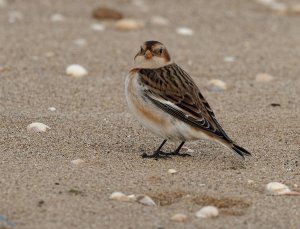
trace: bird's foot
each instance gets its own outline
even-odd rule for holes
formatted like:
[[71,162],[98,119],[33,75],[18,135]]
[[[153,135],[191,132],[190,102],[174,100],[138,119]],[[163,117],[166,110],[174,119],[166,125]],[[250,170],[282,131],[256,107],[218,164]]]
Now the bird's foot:
[[193,156],[187,153],[179,153],[179,151],[173,151],[175,152],[165,153],[165,154],[169,156],[174,156],[187,157],[191,157]]
[[144,153],[142,154],[141,155],[142,158],[152,158],[156,160],[161,159],[165,159],[169,157],[169,153],[167,153],[160,151],[156,151],[151,154]]

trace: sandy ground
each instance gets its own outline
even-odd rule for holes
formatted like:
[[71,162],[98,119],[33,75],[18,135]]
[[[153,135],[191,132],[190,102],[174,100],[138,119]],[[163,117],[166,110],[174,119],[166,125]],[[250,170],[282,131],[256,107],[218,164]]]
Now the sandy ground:
[[[8,0],[7,6],[0,9],[0,66],[4,67],[0,73],[0,214],[16,224],[15,228],[26,228],[30,229],[51,228],[300,228],[300,196],[270,196],[265,193],[265,185],[272,181],[282,182],[299,192],[300,180],[299,162],[300,158],[300,15],[281,15],[253,1],[230,0],[226,1],[211,0],[175,1],[124,1],[68,0],[64,1],[36,0]],[[174,60],[192,76],[213,108],[220,122],[229,135],[254,155],[242,161],[222,146],[201,140],[185,145],[194,150],[193,157],[158,160],[141,159],[140,153],[153,151],[161,141],[139,125],[129,113],[124,98],[124,79],[142,42],[149,39],[159,40],[167,46]],[[95,23],[101,23],[91,17],[91,10],[100,5],[106,5],[119,10],[128,17],[145,20],[146,28],[135,31],[124,32],[113,29],[113,22],[103,22],[106,27],[104,31],[94,31],[89,27]],[[126,203],[109,200],[109,195],[114,191],[121,191],[127,194],[147,194],[156,201],[158,207],[149,207],[134,203]],[[204,205],[217,205],[221,214],[216,219],[197,219],[194,213]],[[66,66],[74,63],[80,64],[88,69],[89,75],[80,79],[73,79],[65,75]],[[207,82],[214,78],[224,80],[230,88],[222,92],[210,92],[204,88]],[[33,134],[27,132],[26,126],[33,122],[43,122],[52,128],[45,133]],[[274,75],[274,80],[267,83],[255,83],[255,77],[259,72]],[[166,17],[171,23],[167,26],[152,25],[149,21],[155,15]],[[172,222],[169,218],[176,213],[188,214],[189,220],[183,224]],[[181,36],[176,33],[176,27],[186,26],[194,30],[194,36]],[[14,11],[22,12],[23,17],[13,23],[9,23],[9,15]],[[63,22],[52,22],[49,17],[58,12],[66,17]],[[81,37],[87,40],[86,46],[80,47],[73,42]],[[86,160],[84,164],[73,166],[70,161],[79,158]],[[176,147],[176,143],[169,143],[164,150],[169,151]],[[236,56],[235,62],[223,61],[226,56]],[[171,167],[179,172],[171,175],[166,171]],[[50,106],[57,108],[55,112],[47,111]],[[272,107],[273,102],[281,105]]]

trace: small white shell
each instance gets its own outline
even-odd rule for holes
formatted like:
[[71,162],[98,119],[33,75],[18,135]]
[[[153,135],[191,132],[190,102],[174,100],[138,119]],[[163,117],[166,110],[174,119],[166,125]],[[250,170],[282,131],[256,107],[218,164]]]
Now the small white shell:
[[61,22],[65,20],[65,17],[62,15],[57,13],[52,15],[51,14],[50,20],[53,22]]
[[76,64],[71,64],[73,65],[69,65],[66,69],[66,74],[73,77],[77,78],[82,77],[88,74],[88,72],[85,68],[80,65]]
[[171,174],[177,173],[178,172],[174,169],[168,169],[168,173]]
[[201,218],[210,218],[217,217],[219,214],[218,208],[217,208],[214,206],[206,206],[200,209],[200,210],[196,212],[196,217]]
[[207,83],[206,87],[209,91],[216,92],[222,91],[227,89],[227,86],[225,82],[221,80],[217,79],[213,79],[211,80]]
[[143,204],[143,205],[152,206],[156,206],[155,202],[148,196],[146,195],[138,195],[136,199],[137,202]]
[[34,133],[41,132],[45,132],[48,130],[46,129],[51,129],[50,127],[42,123],[36,122],[34,123],[32,123],[27,126],[27,130],[31,132],[36,132]]
[[152,17],[150,22],[153,24],[157,25],[164,26],[168,25],[169,23],[168,19],[165,18],[160,16],[154,16]]
[[48,110],[49,111],[53,112],[57,110],[56,109],[55,107],[49,107]]
[[225,56],[224,59],[225,62],[234,62],[236,59],[236,57],[232,56]]
[[71,162],[73,165],[77,165],[81,164],[85,162],[84,160],[79,158],[79,159],[72,160]]
[[274,78],[274,77],[268,74],[264,73],[260,73],[256,75],[255,81],[260,82],[269,82],[273,80]]
[[104,31],[105,27],[104,25],[97,23],[91,25],[91,29],[97,31]]
[[125,18],[125,19],[118,20],[115,24],[115,28],[119,30],[129,31],[130,30],[136,30],[144,28],[145,25],[143,21],[132,19]]
[[268,194],[273,195],[300,195],[300,193],[292,191],[285,185],[281,183],[277,182],[271,182],[266,185],[266,190]]
[[188,218],[187,215],[180,213],[176,213],[178,214],[174,214],[171,218],[172,221],[179,222],[186,222]]
[[130,198],[128,196],[121,192],[114,192],[110,195],[109,199],[119,201],[126,202],[130,201]]
[[180,27],[176,29],[176,32],[181,35],[186,36],[191,36],[195,33],[194,32],[192,29],[185,27]]

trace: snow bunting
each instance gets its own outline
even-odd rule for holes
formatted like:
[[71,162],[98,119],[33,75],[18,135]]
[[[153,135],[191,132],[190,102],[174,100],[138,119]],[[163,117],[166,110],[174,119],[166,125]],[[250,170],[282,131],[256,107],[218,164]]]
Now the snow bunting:
[[[251,155],[248,151],[238,145],[229,138],[218,122],[210,106],[203,96],[190,76],[176,64],[172,62],[169,54],[165,46],[161,43],[157,41],[147,41],[141,46],[139,51],[134,58],[134,67],[127,76],[125,85],[126,97],[129,109],[142,124],[155,134],[164,139],[162,143],[156,151],[152,154],[142,154],[143,157],[153,158],[164,157],[171,155],[186,156],[189,154],[180,154],[179,152],[185,141],[196,140],[202,138],[215,141],[225,146],[244,158],[245,155]],[[182,142],[175,151],[170,153],[166,153],[160,150],[167,140]]]

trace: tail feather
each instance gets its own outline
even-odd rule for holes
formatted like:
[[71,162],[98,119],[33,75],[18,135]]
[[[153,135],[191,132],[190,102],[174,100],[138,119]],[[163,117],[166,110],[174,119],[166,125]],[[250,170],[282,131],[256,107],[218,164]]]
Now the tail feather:
[[231,148],[231,149],[244,158],[244,156],[251,156],[251,153],[250,153],[245,149],[242,147],[241,147],[234,143],[232,143]]

